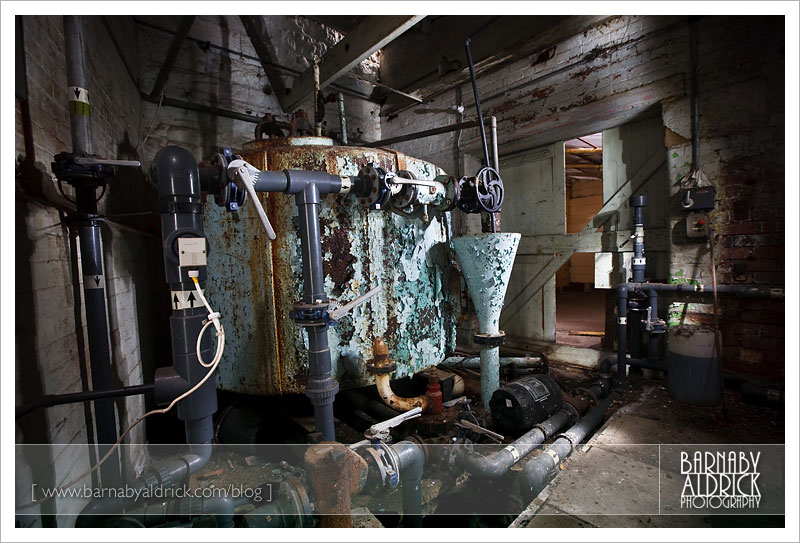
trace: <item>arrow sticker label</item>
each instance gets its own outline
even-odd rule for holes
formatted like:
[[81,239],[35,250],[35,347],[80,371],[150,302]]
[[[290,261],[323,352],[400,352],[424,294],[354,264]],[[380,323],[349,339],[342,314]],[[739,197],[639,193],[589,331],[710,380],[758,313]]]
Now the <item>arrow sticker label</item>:
[[84,103],[89,104],[88,91],[84,88],[76,86],[70,86],[68,90],[68,96],[70,101],[75,101]]
[[83,278],[84,290],[99,289],[104,288],[105,284],[104,275],[100,274],[101,275],[84,275]]
[[192,309],[196,307],[200,307],[202,305],[199,301],[194,290],[188,291],[171,291],[170,295],[171,297],[171,306],[173,310],[179,310]]

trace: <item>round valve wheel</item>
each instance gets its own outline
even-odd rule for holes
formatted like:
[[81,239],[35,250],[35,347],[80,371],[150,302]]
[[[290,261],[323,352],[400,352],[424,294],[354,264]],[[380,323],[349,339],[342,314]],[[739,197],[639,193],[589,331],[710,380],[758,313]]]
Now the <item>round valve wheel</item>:
[[504,190],[502,180],[498,172],[490,167],[484,167],[478,173],[476,177],[476,195],[477,201],[482,210],[491,213],[498,212],[501,208],[504,197]]

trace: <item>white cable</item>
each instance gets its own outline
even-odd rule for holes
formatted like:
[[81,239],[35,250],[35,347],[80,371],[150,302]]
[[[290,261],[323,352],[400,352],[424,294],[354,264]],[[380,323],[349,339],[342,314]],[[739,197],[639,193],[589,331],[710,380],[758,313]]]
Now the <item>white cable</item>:
[[[61,490],[72,486],[98,469],[113,453],[120,445],[125,436],[138,424],[146,418],[154,414],[163,414],[168,412],[180,401],[191,395],[207,382],[216,369],[222,357],[224,351],[225,337],[224,328],[219,321],[220,314],[212,310],[200,289],[197,277],[192,277],[201,300],[209,311],[209,319],[202,327],[197,340],[197,354],[199,363],[203,366],[210,368],[204,377],[190,389],[176,398],[165,408],[152,410],[139,417],[124,430],[114,444],[99,461],[87,471],[72,481],[55,489]],[[213,360],[209,364],[204,363],[200,355],[200,345],[204,332],[213,323],[217,330],[217,349]],[[52,498],[55,494],[20,506],[18,510],[45,502]]]
[[[208,319],[204,324],[198,336],[196,346],[196,353],[199,363],[204,367],[211,367],[217,365],[221,358],[224,348],[224,329],[219,321],[220,314],[212,309],[206,299],[200,287],[198,278],[192,275],[196,290],[201,300],[209,312]],[[203,336],[206,330],[212,324],[216,327],[218,340],[217,343],[217,350],[211,363],[205,363],[202,357],[201,350],[201,344]]]

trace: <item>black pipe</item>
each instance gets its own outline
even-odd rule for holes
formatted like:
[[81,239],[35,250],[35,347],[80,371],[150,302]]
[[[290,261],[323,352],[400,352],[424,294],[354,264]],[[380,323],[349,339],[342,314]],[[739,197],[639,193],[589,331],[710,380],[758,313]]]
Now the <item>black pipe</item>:
[[[672,292],[680,295],[695,296],[709,295],[714,291],[713,286],[707,285],[683,284],[643,283],[621,283],[617,288],[617,354],[616,358],[617,372],[614,382],[617,387],[625,386],[627,365],[667,372],[666,364],[657,361],[652,357],[658,357],[657,346],[651,348],[648,361],[628,358],[627,347],[627,326],[628,298],[630,292],[646,292],[651,305],[651,319],[657,319],[658,301],[658,292]],[[762,286],[746,285],[717,285],[716,290],[718,294],[726,294],[748,299],[779,300],[784,299],[784,290]],[[654,339],[651,333],[651,344]]]
[[[247,54],[242,51],[230,49],[204,40],[188,36],[186,40],[194,42],[204,51],[210,48],[236,56],[238,58],[245,58],[259,62],[263,68],[264,63],[256,56]],[[336,83],[333,83],[328,86],[349,96],[376,103],[369,95]],[[177,32],[145,21],[140,19],[134,18],[134,23],[154,30],[174,36]],[[266,63],[270,66],[275,68],[279,71],[294,77],[299,76],[302,72],[298,70],[274,63]]]
[[470,38],[465,39],[465,47],[468,64],[475,101],[476,110],[479,124],[484,156],[484,166],[491,167],[491,165],[485,129],[477,83],[473,62],[470,47]]
[[601,424],[612,401],[614,395],[609,395],[601,401],[573,426],[553,443],[546,451],[532,459],[525,465],[521,474],[520,489],[528,502],[533,501],[554,477],[558,471],[557,467],[561,462],[572,454],[578,444],[582,442],[591,431]]
[[637,196],[632,196],[629,203],[634,210],[634,254],[632,263],[633,279],[634,282],[644,282],[645,278],[646,262],[644,255],[644,226],[643,209],[647,204],[646,196],[641,195]]
[[618,286],[617,291],[617,373],[614,381],[617,388],[625,385],[627,368],[625,362],[627,358],[627,316],[629,284],[623,283]]
[[35,409],[42,408],[48,408],[53,406],[114,398],[153,393],[154,387],[154,383],[146,384],[103,390],[96,390],[74,393],[55,395],[47,395],[43,396],[37,400],[33,401],[16,408],[15,417],[19,419]]
[[[101,233],[103,220],[97,213],[96,183],[75,184],[75,192],[77,212],[72,222],[78,230],[85,304],[85,313],[92,381],[92,388],[98,390],[109,390],[115,385],[110,352]],[[90,114],[87,93],[88,82],[84,46],[84,18],[80,16],[63,16],[68,86],[75,88],[75,93],[70,92],[70,123],[73,153],[77,155],[91,154]],[[95,402],[95,420],[99,456],[103,458],[117,440],[117,428],[115,408],[112,400],[106,399]],[[100,468],[102,483],[107,486],[118,486],[120,479],[119,454],[115,451]]]
[[207,105],[194,103],[167,97],[151,99],[149,95],[142,93],[141,96],[144,101],[157,104],[161,103],[161,105],[205,113],[220,117],[230,118],[247,122],[256,123],[263,122],[260,117],[223,109]]
[[412,133],[363,144],[367,147],[380,147],[387,146],[392,144],[415,140],[437,135],[453,132],[461,130],[480,126],[479,121],[468,121],[433,129]]
[[699,87],[698,64],[697,27],[697,20],[693,19],[690,25],[690,46],[691,68],[691,98],[690,102],[691,112],[692,154],[692,168],[694,172],[700,170],[699,139]]

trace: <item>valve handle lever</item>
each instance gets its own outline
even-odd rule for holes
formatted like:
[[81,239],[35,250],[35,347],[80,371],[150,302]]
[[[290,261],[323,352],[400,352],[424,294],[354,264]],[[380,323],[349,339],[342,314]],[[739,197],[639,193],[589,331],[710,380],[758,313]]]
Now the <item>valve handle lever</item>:
[[141,161],[127,160],[107,159],[87,157],[78,156],[74,158],[74,163],[81,165],[102,165],[128,167],[141,167]]
[[269,221],[254,188],[255,182],[255,174],[259,173],[257,169],[245,161],[240,160],[234,160],[229,164],[227,169],[229,178],[241,186],[248,193],[251,202],[255,205],[258,216],[267,235],[270,240],[276,240],[276,234]]
[[422,407],[417,407],[385,421],[377,423],[368,428],[364,435],[368,438],[379,436],[383,434],[387,434],[390,429],[399,425],[408,420],[421,416],[422,411]]
[[338,321],[353,309],[358,306],[364,303],[372,297],[378,294],[382,289],[382,285],[377,286],[366,293],[354,299],[342,307],[334,307],[328,311],[331,320]]

